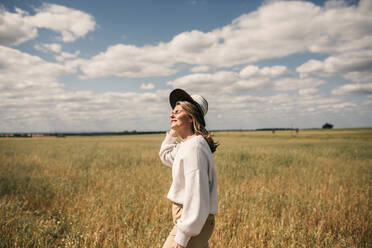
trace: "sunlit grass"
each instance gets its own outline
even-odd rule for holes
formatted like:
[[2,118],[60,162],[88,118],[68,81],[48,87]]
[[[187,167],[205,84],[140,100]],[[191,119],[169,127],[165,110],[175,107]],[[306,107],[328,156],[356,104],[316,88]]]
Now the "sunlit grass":
[[[0,139],[0,247],[161,247],[172,225],[170,202],[165,198],[171,182],[171,170],[160,163],[158,152],[163,135],[137,135],[132,136],[83,137],[15,139],[7,138]],[[277,131],[274,136],[271,132],[230,132],[216,133],[214,138],[222,144],[214,155],[218,177],[219,205],[220,212],[216,219],[216,228],[209,247],[370,247],[372,240],[371,223],[372,129],[325,130],[301,131],[298,135],[293,131]]]

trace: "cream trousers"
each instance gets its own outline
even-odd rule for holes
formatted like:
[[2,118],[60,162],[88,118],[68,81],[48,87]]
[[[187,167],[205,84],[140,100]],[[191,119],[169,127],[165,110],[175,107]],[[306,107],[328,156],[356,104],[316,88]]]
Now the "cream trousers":
[[[194,236],[190,239],[188,243],[187,248],[208,248],[208,241],[212,235],[215,224],[214,215],[210,214],[207,219],[199,235],[195,236]],[[182,205],[180,204],[173,203],[172,208],[172,214],[174,226],[165,242],[163,246],[163,248],[170,248],[174,246],[176,244],[174,240],[177,231],[177,227],[176,225],[179,218],[181,217],[182,213]]]

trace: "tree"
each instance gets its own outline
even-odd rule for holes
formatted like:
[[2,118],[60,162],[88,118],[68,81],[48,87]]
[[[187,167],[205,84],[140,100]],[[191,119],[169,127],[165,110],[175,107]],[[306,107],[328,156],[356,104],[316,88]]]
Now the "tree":
[[329,123],[325,123],[322,127],[324,129],[332,129],[334,125]]

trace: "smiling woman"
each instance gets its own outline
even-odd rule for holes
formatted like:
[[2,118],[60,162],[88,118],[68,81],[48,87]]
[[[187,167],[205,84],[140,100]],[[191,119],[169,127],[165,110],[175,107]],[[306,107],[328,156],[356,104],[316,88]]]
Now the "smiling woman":
[[[204,98],[198,95],[191,96],[181,89],[174,89],[170,95],[170,102],[173,109],[170,117],[171,129],[167,134],[161,146],[159,155],[163,163],[168,166],[172,167],[172,177],[173,181],[167,197],[173,202],[172,211],[174,226],[162,248],[193,247],[208,247],[208,241],[212,235],[215,223],[214,216],[218,211],[217,188],[217,179],[212,154],[216,149],[217,145],[213,140],[205,127],[204,115],[208,112],[208,103]],[[176,142],[177,135],[181,138],[181,143]]]

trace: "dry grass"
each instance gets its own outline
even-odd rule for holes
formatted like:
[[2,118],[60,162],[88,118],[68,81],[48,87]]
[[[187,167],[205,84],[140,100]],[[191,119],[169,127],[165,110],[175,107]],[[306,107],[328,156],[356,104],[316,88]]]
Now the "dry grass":
[[[171,169],[161,165],[157,155],[163,135],[139,135],[131,136],[47,138],[18,139],[4,138],[0,140],[0,247],[161,247],[171,227],[170,202],[165,198],[171,182]],[[289,131],[278,132],[274,135],[270,132],[246,132],[216,133],[215,137],[222,145],[214,155],[219,182],[219,214],[216,219],[216,228],[211,241],[211,247],[371,247],[372,239],[371,223],[372,129],[352,129],[325,131],[300,131],[299,136]]]

